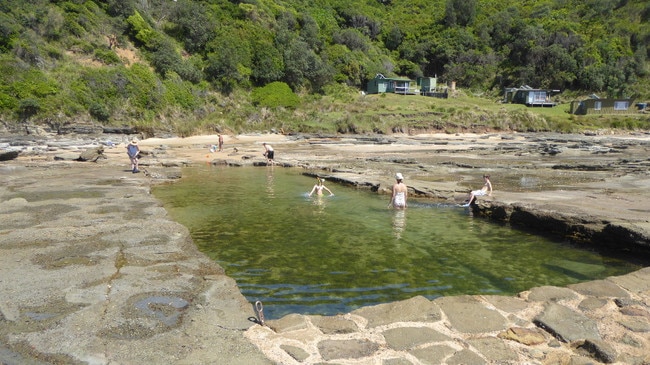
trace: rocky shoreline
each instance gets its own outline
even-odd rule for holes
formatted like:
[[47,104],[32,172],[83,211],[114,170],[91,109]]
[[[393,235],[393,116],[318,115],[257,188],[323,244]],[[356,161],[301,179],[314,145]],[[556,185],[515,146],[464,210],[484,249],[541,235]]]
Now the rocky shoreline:
[[150,185],[180,177],[180,167],[194,164],[263,165],[261,141],[274,144],[278,165],[303,168],[306,174],[317,174],[331,181],[385,194],[395,171],[404,173],[411,196],[459,204],[483,172],[492,175],[496,191],[492,197],[480,199],[472,211],[478,216],[596,246],[630,252],[647,264],[649,244],[650,135],[626,135],[487,134],[483,135],[373,136],[289,136],[269,135],[227,136],[224,153],[209,153],[214,136],[141,140],[143,174],[130,173],[123,144],[132,136],[45,136],[0,137],[0,151],[19,151],[17,157],[0,163],[0,247],[5,261],[0,282],[0,364],[115,364],[138,363],[208,364],[335,364],[602,363],[643,364],[650,363],[650,272],[648,268],[623,276],[560,288],[552,287],[534,288],[515,297],[463,296],[428,300],[423,297],[361,309],[334,317],[292,315],[260,325],[253,307],[219,266],[197,251],[184,227],[170,220],[158,201],[148,193]]

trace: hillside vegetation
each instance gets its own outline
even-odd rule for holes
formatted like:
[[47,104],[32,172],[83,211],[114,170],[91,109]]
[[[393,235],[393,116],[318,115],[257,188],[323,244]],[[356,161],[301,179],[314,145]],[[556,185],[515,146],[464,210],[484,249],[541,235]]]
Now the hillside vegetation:
[[[537,1],[491,0],[200,0],[3,0],[0,4],[0,121],[10,129],[27,124],[46,125],[55,130],[68,124],[93,124],[107,126],[129,126],[146,133],[168,132],[183,135],[201,133],[263,131],[342,133],[481,130],[566,131],[606,128],[649,129],[648,114],[601,117],[578,117],[569,115],[566,103],[593,93],[603,97],[631,97],[638,101],[650,100],[650,2],[639,0],[543,0]],[[437,76],[439,85],[455,81],[458,91],[449,99],[392,95],[361,95],[368,81],[378,74],[413,78]],[[530,109],[520,105],[499,104],[504,88],[524,85],[562,90],[559,107]]]

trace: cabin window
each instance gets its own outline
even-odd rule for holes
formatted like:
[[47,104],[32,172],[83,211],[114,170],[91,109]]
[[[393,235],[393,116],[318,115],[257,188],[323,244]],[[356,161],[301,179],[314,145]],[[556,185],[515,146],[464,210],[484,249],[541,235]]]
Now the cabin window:
[[594,110],[601,110],[602,106],[602,102],[600,101],[596,101],[594,104]]
[[546,92],[544,91],[538,91],[536,92],[532,92],[534,102],[545,102],[546,100]]
[[629,106],[628,101],[615,101],[614,104],[614,110],[627,110]]

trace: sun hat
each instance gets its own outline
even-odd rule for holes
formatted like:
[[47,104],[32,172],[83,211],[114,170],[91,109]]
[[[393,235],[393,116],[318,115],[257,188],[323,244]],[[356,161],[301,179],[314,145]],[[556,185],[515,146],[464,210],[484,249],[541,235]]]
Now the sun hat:
[[395,177],[397,181],[398,180],[402,180],[404,179],[402,174],[400,173],[396,173]]
[[137,139],[133,139],[131,142],[131,144],[135,144],[134,145],[138,143]]

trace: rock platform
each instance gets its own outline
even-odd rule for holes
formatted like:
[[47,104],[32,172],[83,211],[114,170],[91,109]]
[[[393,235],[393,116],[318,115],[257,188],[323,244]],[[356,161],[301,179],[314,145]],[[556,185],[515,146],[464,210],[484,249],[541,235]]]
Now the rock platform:
[[454,296],[431,300],[421,297],[364,308],[336,316],[290,315],[260,324],[252,303],[248,303],[219,266],[196,249],[186,228],[172,221],[150,191],[150,186],[180,177],[180,167],[198,163],[261,166],[261,140],[274,143],[278,165],[298,168],[336,182],[385,194],[395,172],[403,172],[412,197],[459,203],[484,172],[490,173],[496,190],[492,197],[481,199],[472,210],[479,220],[483,216],[528,228],[529,222],[546,222],[539,231],[605,247],[634,252],[647,263],[649,136],[477,135],[438,136],[318,137],[261,135],[226,138],[226,153],[209,154],[210,138],[141,140],[143,174],[130,173],[123,144],[103,151],[105,158],[82,162],[77,158],[102,140],[49,141],[22,139],[19,147],[9,145],[6,149],[20,151],[18,158],[0,163],[0,364],[553,364],[650,364],[650,267],[626,275],[562,287],[536,287],[515,296]]

